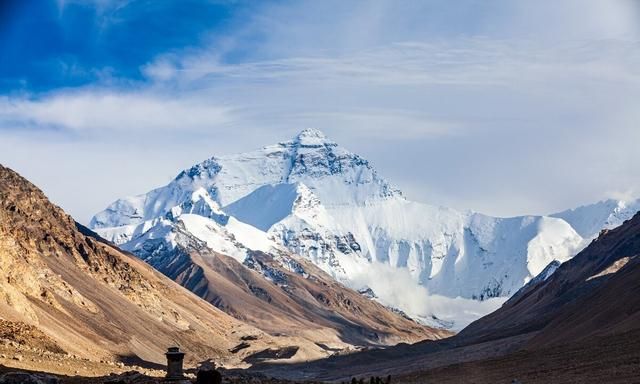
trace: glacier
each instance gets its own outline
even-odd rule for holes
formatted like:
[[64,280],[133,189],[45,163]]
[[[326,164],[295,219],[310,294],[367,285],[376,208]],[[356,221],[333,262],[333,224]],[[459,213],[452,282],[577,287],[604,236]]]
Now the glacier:
[[370,293],[371,297],[424,323],[458,329],[479,317],[494,310],[552,263],[561,263],[571,258],[603,229],[621,224],[640,208],[640,204],[612,200],[547,216],[493,217],[470,211],[461,211],[407,200],[399,189],[380,176],[368,161],[335,143],[318,130],[306,129],[291,139],[247,153],[212,157],[180,173],[167,185],[144,194],[117,200],[91,219],[90,227],[107,239],[138,255],[161,238],[171,246],[175,226],[199,239],[211,249],[242,261],[251,249],[274,253],[287,251],[308,259],[348,287]]

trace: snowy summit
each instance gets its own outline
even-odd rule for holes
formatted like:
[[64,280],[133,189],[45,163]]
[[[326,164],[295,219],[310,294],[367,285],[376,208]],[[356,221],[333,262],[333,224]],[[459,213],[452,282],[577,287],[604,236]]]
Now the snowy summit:
[[299,143],[300,146],[318,146],[331,145],[336,146],[337,144],[327,139],[325,135],[322,131],[312,128],[307,128],[300,132],[292,141]]

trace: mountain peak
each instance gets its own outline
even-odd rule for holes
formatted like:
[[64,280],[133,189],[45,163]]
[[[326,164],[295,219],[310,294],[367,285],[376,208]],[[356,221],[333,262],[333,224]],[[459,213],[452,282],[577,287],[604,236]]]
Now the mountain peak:
[[326,135],[321,131],[317,129],[313,128],[304,128],[296,137],[297,139],[306,138],[311,138],[326,139]]
[[304,129],[291,140],[267,146],[251,152],[213,157],[182,172],[170,184],[141,195],[119,199],[94,216],[90,224],[91,228],[104,228],[135,224],[166,215],[172,209],[185,203],[186,209],[206,209],[209,204],[203,200],[201,206],[193,200],[193,193],[200,189],[221,207],[227,206],[250,194],[265,185],[304,183],[325,206],[346,205],[359,205],[370,201],[401,196],[401,192],[380,176],[367,160],[343,148],[316,129]]
[[312,146],[328,144],[333,144],[333,142],[327,138],[325,134],[321,131],[317,129],[311,128],[306,128],[296,135],[293,140],[294,142],[304,146]]

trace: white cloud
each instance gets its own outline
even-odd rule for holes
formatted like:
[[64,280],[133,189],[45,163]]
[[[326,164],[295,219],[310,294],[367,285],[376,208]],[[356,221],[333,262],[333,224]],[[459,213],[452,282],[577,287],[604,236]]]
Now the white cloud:
[[[453,331],[459,331],[477,319],[498,309],[507,299],[503,298],[491,298],[487,300],[480,301],[459,297],[453,298],[432,294],[423,286],[417,283],[410,273],[408,269],[396,268],[386,264],[374,262],[366,267],[367,271],[352,277],[352,285],[358,289],[366,287],[372,289],[380,302],[385,305],[393,306],[403,311],[413,318],[422,320],[428,324],[442,325],[443,323],[449,325]],[[432,318],[435,313],[438,317],[438,322]]]
[[545,0],[536,2],[522,1],[511,1],[511,18],[502,19],[502,24],[508,33],[522,33],[529,36],[534,35],[550,40],[568,39],[616,39],[620,38],[629,39],[637,38],[640,31],[637,19],[640,14],[640,4],[635,0],[566,0],[560,1]]
[[[0,138],[4,145],[3,160],[25,170],[83,221],[114,199],[125,194],[143,192],[165,181],[184,167],[215,154],[243,151],[285,139],[304,127],[318,127],[345,146],[369,158],[382,173],[415,200],[502,215],[549,212],[596,200],[616,193],[640,190],[640,170],[634,157],[640,133],[636,100],[640,99],[640,49],[635,21],[628,17],[638,11],[635,3],[623,1],[569,1],[561,2],[461,2],[454,6],[449,2],[300,2],[285,8],[274,4],[258,11],[232,33],[212,40],[209,46],[164,53],[141,69],[148,81],[118,89],[106,84],[36,96],[31,95],[0,98]],[[64,183],[49,178],[50,169],[31,162],[15,145],[38,152],[40,161],[101,191],[85,198],[82,208]],[[87,163],[87,157],[101,171],[78,174],[65,170],[73,164]],[[244,47],[249,52],[241,62],[229,62],[228,55]],[[46,142],[36,138],[48,129]],[[139,162],[145,164],[143,178],[140,172]],[[103,176],[117,177],[117,183]]]
[[141,69],[142,73],[148,78],[154,81],[168,81],[173,79],[177,76],[178,70],[175,65],[167,58],[158,58],[157,60],[151,63],[144,65]]
[[235,49],[231,44],[245,45],[258,35],[262,44],[255,47],[255,54],[265,57],[318,56],[350,54],[356,51],[406,41],[445,41],[458,38],[482,36],[492,40],[519,39],[534,39],[551,45],[558,42],[610,39],[638,39],[640,32],[637,20],[640,13],[640,6],[636,0],[499,0],[488,2],[461,0],[454,2],[447,0],[408,0],[400,2],[391,0],[377,0],[365,2],[347,2],[338,0],[314,1],[310,0],[283,4],[268,4],[258,11],[243,16],[248,19],[223,47],[217,46],[215,51]]
[[168,95],[161,96],[148,94],[144,92],[118,92],[99,90],[86,90],[77,92],[59,93],[38,99],[24,98],[0,99],[0,120],[6,128],[12,123],[20,122],[20,127],[38,129],[49,128],[81,134],[85,133],[96,134],[102,132],[108,135],[114,132],[135,134],[152,132],[156,134],[166,131],[179,131],[184,133],[204,131],[231,122],[232,108],[219,105],[209,105],[203,100],[173,98]]

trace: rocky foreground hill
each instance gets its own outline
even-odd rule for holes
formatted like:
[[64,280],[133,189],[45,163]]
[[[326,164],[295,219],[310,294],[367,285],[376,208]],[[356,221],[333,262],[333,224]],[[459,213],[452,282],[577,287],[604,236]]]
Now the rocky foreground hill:
[[[197,297],[135,257],[125,253],[98,238],[49,201],[40,190],[10,169],[0,166],[0,364],[55,372],[90,375],[121,370],[133,364],[156,369],[165,361],[164,353],[168,345],[178,345],[186,351],[190,363],[212,358],[231,366],[242,364],[245,357],[270,348],[290,347],[295,341],[285,337],[273,337],[230,316]],[[243,343],[246,347],[234,352],[230,350]],[[306,345],[294,344],[304,350]]]

